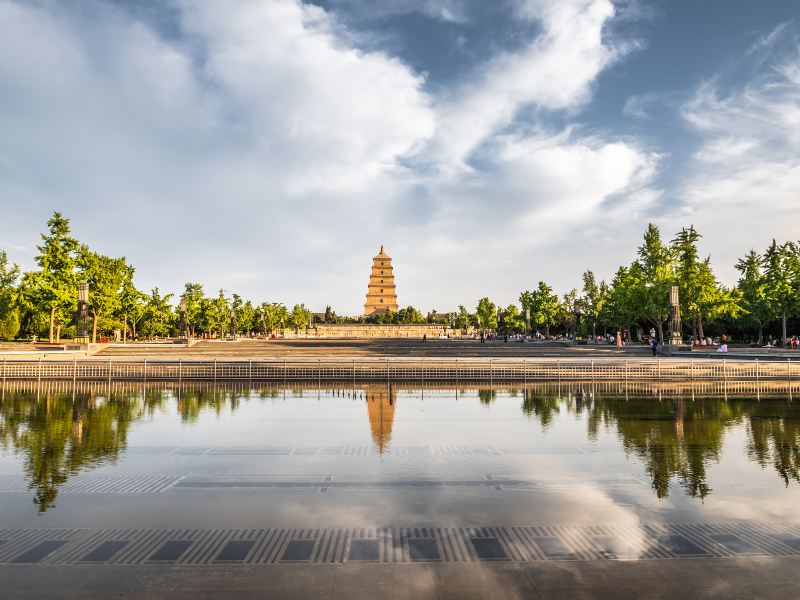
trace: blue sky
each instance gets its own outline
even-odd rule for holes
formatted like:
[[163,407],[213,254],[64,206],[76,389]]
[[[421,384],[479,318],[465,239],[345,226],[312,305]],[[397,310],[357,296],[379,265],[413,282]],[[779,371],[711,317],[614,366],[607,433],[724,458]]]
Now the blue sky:
[[648,221],[661,225],[666,237],[694,223],[723,283],[735,282],[734,262],[750,248],[763,249],[773,237],[796,240],[800,191],[800,8],[796,1],[536,0],[240,0],[222,3],[194,0],[0,2],[0,246],[25,268],[31,268],[38,236],[53,209],[71,217],[76,234],[101,252],[126,256],[136,267],[139,286],[177,293],[187,280],[254,298],[357,314],[363,302],[371,258],[382,242],[395,260],[400,304],[441,311],[474,304],[485,294],[505,305],[543,278],[562,292],[578,285],[586,267],[606,278],[631,258]]

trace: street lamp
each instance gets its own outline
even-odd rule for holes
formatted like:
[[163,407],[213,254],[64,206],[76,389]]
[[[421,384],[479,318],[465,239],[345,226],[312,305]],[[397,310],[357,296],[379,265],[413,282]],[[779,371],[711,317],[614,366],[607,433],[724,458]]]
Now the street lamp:
[[180,337],[184,339],[188,338],[186,316],[188,304],[186,299],[182,298],[179,305],[180,317],[180,322],[179,326],[180,332]]
[[76,319],[76,342],[81,343],[89,343],[88,328],[88,320],[89,286],[88,282],[80,282],[78,292],[78,305]]

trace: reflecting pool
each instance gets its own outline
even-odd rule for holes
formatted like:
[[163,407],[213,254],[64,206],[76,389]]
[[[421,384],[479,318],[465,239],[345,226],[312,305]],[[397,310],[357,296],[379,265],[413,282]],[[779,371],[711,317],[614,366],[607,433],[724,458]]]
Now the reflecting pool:
[[0,527],[229,527],[330,528],[516,526],[644,526],[674,523],[739,522],[795,522],[800,494],[800,410],[789,389],[763,384],[757,390],[563,384],[557,385],[443,387],[403,384],[346,385],[332,389],[317,385],[280,386],[239,384],[217,385],[18,383],[5,387],[0,405]]

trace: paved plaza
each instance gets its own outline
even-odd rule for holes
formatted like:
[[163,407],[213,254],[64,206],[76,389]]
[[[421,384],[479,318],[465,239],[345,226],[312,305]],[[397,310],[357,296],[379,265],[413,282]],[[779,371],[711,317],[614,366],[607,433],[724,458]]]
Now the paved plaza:
[[165,598],[184,600],[242,598],[295,598],[299,600],[418,599],[514,599],[673,600],[715,599],[736,600],[789,600],[797,597],[800,589],[800,557],[752,558],[623,562],[619,561],[588,562],[511,563],[382,565],[369,564],[244,566],[228,565],[181,566],[155,565],[133,567],[88,565],[62,566],[0,565],[5,600],[18,600],[31,598],[96,600],[112,598],[146,600]]

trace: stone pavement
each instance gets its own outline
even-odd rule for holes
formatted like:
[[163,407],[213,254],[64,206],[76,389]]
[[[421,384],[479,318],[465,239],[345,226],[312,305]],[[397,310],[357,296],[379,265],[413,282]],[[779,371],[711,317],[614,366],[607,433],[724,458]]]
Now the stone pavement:
[[129,599],[284,598],[338,600],[379,599],[383,600],[436,598],[441,599],[593,599],[634,600],[661,599],[790,600],[800,597],[800,557],[764,557],[760,558],[693,559],[585,562],[433,564],[394,565],[359,564],[250,566],[246,565],[166,566],[74,565],[2,565],[0,571],[4,599]]

